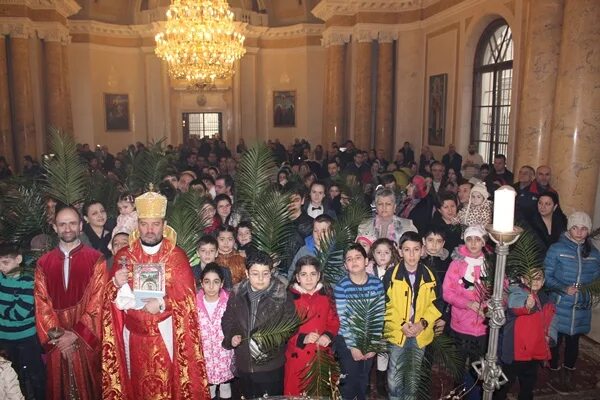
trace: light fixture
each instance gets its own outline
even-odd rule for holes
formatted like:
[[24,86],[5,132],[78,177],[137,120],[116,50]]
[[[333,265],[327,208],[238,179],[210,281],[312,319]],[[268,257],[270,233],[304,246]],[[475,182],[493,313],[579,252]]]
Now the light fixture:
[[245,54],[244,42],[245,38],[236,28],[233,15],[226,0],[174,0],[166,13],[167,19],[163,31],[155,35],[156,45],[155,52],[157,56],[167,62],[169,73],[172,78],[185,80],[194,85],[205,85],[214,83],[215,79],[230,78],[234,73],[234,63]]

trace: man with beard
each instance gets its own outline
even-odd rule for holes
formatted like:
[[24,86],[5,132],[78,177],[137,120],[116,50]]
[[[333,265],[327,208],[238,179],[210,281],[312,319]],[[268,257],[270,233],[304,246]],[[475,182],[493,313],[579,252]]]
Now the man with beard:
[[39,259],[35,274],[35,286],[34,290],[36,327],[39,338],[47,354],[47,399],[66,399],[75,398],[83,400],[100,399],[100,345],[101,341],[100,314],[105,283],[107,279],[102,254],[93,248],[83,245],[79,239],[82,228],[81,218],[77,210],[69,205],[57,209],[53,223],[53,227],[59,238],[59,246],[45,254]]
[[480,154],[476,152],[476,145],[471,143],[468,147],[468,154],[463,158],[462,173],[463,177],[467,180],[478,174],[480,166],[484,163],[483,158]]
[[160,398],[209,400],[206,371],[198,327],[198,316],[195,304],[195,290],[193,273],[185,252],[176,245],[176,233],[165,222],[167,199],[159,193],[149,192],[135,199],[136,209],[138,213],[138,227],[130,236],[130,245],[117,252],[112,272],[112,283],[107,284],[103,307],[102,329],[103,333],[102,356],[102,399],[144,400]]

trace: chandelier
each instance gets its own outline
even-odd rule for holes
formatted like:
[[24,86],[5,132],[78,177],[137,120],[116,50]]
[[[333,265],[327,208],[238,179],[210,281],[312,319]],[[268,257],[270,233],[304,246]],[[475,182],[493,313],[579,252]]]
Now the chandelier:
[[170,76],[176,79],[183,79],[193,84],[201,85],[211,83],[216,79],[229,78],[234,74],[234,62],[239,59],[245,54],[244,43],[245,37],[237,31],[234,22],[234,17],[226,0],[174,0],[166,14],[167,20],[163,31],[155,35],[156,45],[155,52],[157,56],[167,62]]

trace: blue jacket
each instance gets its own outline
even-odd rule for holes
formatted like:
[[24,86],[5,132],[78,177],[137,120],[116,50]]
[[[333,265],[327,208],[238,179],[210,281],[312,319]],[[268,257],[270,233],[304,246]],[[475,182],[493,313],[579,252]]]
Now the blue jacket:
[[557,327],[559,333],[571,335],[589,333],[591,326],[591,302],[589,296],[580,292],[573,295],[568,295],[565,290],[574,284],[585,285],[600,277],[600,251],[593,246],[589,256],[584,259],[581,254],[581,246],[570,239],[567,233],[563,233],[558,242],[554,244],[548,249],[544,263],[546,279],[545,286],[553,291],[553,298],[556,304]]

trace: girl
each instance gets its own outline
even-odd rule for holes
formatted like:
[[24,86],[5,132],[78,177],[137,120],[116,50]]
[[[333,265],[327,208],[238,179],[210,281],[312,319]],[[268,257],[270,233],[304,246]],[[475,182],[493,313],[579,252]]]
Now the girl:
[[[367,266],[366,272],[382,280],[388,268],[395,266],[400,260],[397,249],[392,241],[386,238],[382,238],[376,240],[371,247],[369,253],[369,259],[371,260]],[[378,353],[376,362],[377,372],[376,376],[377,380],[377,390],[379,395],[385,397],[387,394],[387,377],[386,373],[388,365],[388,357],[386,353]]]
[[215,197],[214,202],[216,205],[216,215],[220,220],[220,224],[225,225],[230,225],[236,228],[240,221],[240,217],[237,213],[232,211],[232,201],[230,196],[226,194],[219,194]]
[[487,189],[485,183],[481,182],[474,185],[471,190],[470,193],[469,201],[466,206],[458,212],[458,219],[463,226],[468,226],[477,225],[484,226],[492,222],[492,203],[488,200],[489,194]]
[[227,350],[222,347],[224,337],[221,325],[221,321],[226,308],[229,296],[228,292],[223,290],[224,276],[221,267],[215,263],[208,263],[200,274],[199,283],[201,287],[196,296],[198,310],[200,331],[205,360],[211,398],[215,400],[218,388],[220,400],[231,399],[231,386],[229,382],[234,377],[231,371],[233,359],[233,350]]
[[125,194],[120,195],[117,204],[119,211],[119,215],[117,218],[117,226],[121,228],[125,231],[131,232],[137,228],[138,218],[137,212],[135,208],[134,199],[132,195],[123,193]]
[[320,346],[322,351],[332,352],[330,346],[339,329],[339,321],[334,303],[331,294],[331,290],[323,285],[322,269],[317,259],[311,256],[303,256],[296,262],[294,273],[294,278],[289,288],[298,313],[305,321],[299,328],[298,332],[290,338],[287,345],[284,384],[284,396],[297,396],[304,392],[303,382],[307,367],[314,358],[316,349]]
[[233,285],[235,285],[243,280],[246,276],[246,261],[245,257],[241,256],[238,251],[234,250],[235,240],[235,229],[231,226],[220,226],[217,230],[218,254],[216,261],[220,265],[225,267],[230,270],[232,277]]
[[[472,362],[479,359],[485,353],[487,329],[483,300],[480,292],[481,279],[485,274],[485,260],[482,250],[485,244],[486,231],[480,226],[469,226],[465,231],[465,245],[461,245],[453,256],[453,260],[450,265],[443,282],[443,298],[451,307],[451,335],[454,337],[459,350],[470,366]],[[476,381],[476,375],[474,371],[469,371],[465,376],[465,389],[469,390]],[[481,399],[481,388],[475,387],[469,393],[468,399]]]
[[[337,312],[340,319],[340,332],[335,341],[335,348],[338,358],[342,375],[340,386],[341,394],[344,399],[350,399],[365,400],[369,383],[369,375],[376,352],[365,353],[357,347],[355,332],[353,332],[349,318],[356,312],[352,307],[352,303],[348,300],[360,301],[377,302],[384,299],[385,295],[382,280],[366,273],[366,268],[368,260],[367,254],[361,245],[356,243],[349,246],[344,255],[345,266],[348,271],[348,275],[340,280],[335,288],[334,294]],[[384,309],[371,316],[373,321],[380,322],[383,327]],[[375,340],[381,338],[382,332],[372,332],[371,338]]]
[[[552,291],[556,305],[556,311],[558,335],[557,345],[551,348],[552,356],[550,366],[552,378],[551,384],[559,393],[573,390],[573,375],[578,356],[579,340],[581,335],[589,333],[591,328],[592,304],[589,294],[580,292],[581,285],[586,285],[600,278],[600,252],[592,244],[589,235],[592,229],[592,222],[589,215],[579,211],[570,215],[568,219],[567,230],[560,238],[558,242],[550,246],[544,261],[544,267],[546,274],[546,287]],[[560,362],[560,348],[563,341],[565,343],[562,368]]]

